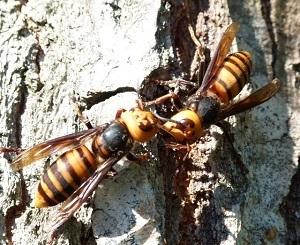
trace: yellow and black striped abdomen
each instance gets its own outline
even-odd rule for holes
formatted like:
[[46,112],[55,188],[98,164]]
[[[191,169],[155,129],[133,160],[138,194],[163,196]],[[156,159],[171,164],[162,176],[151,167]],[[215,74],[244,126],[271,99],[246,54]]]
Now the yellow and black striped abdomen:
[[249,80],[250,75],[251,71],[252,62],[250,53],[245,51],[240,51],[227,56],[222,67],[220,69],[214,80],[215,81],[209,90],[216,94],[223,103],[227,103],[231,100],[237,95],[238,95],[244,86]]
[[56,162],[53,163],[44,175],[38,187],[35,197],[35,206],[40,208],[42,207],[53,206],[67,199],[85,180],[93,174],[97,167],[97,162],[95,157],[89,150],[86,146],[82,145],[82,146],[66,152],[59,157]]

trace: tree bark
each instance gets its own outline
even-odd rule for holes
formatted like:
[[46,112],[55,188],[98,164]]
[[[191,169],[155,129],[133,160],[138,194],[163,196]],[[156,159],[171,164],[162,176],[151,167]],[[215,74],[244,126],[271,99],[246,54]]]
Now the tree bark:
[[[268,102],[244,113],[229,118],[225,132],[213,126],[206,135],[192,146],[191,157],[185,161],[179,160],[177,155],[160,145],[163,140],[161,135],[142,147],[150,152],[150,159],[142,166],[121,162],[117,164],[118,175],[113,180],[107,179],[95,192],[93,197],[62,229],[56,244],[189,244],[300,244],[298,211],[300,206],[299,186],[300,138],[300,89],[300,36],[300,5],[295,1],[270,0],[252,1],[193,1],[89,1],[53,0],[0,2],[1,22],[0,47],[0,146],[26,148],[49,139],[86,129],[75,114],[70,97],[76,97],[95,126],[113,120],[118,109],[134,107],[137,96],[136,90],[158,70],[167,68],[170,77],[187,78],[195,51],[195,46],[188,31],[189,22],[194,28],[197,36],[212,53],[221,34],[232,20],[240,23],[240,30],[232,50],[248,50],[255,60],[250,84],[242,92],[243,97],[276,77],[282,81],[280,92]],[[1,242],[11,244],[44,244],[47,238],[47,227],[57,208],[36,209],[31,203],[39,180],[55,156],[31,165],[18,172],[14,172],[9,168],[14,155],[5,153],[0,158]]]

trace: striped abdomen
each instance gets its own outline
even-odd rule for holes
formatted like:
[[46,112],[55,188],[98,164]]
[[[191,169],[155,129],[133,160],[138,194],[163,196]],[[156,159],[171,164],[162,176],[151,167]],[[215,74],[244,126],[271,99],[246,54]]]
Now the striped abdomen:
[[59,157],[56,162],[53,163],[44,175],[42,179],[39,184],[37,192],[35,196],[35,206],[41,208],[39,207],[43,207],[52,206],[64,201],[89,177],[93,174],[97,167],[97,162],[94,154],[90,152],[86,146],[82,145],[82,146],[66,152]]
[[231,100],[237,95],[238,95],[244,86],[249,80],[251,69],[252,64],[251,57],[251,53],[244,51],[240,51],[227,56],[225,60],[223,65],[214,79],[215,81],[209,90],[216,94],[223,103],[227,103]]
[[64,201],[86,180],[94,173],[98,166],[103,163],[112,156],[120,155],[124,155],[129,152],[133,145],[133,141],[128,132],[126,126],[117,120],[110,124],[100,135],[96,135],[93,140],[91,146],[91,151],[84,145],[66,152],[61,155],[50,167],[44,175],[40,183],[39,184],[37,192],[35,196],[35,206],[40,208],[42,207],[53,206]]

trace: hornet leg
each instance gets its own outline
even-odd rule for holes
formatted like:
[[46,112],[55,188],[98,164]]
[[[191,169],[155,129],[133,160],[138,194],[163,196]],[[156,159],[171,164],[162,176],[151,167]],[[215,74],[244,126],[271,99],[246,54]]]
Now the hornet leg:
[[74,109],[75,112],[79,118],[81,122],[85,124],[88,129],[90,129],[94,128],[87,116],[85,116],[80,108],[78,103],[75,98],[76,97],[71,97],[71,99]]

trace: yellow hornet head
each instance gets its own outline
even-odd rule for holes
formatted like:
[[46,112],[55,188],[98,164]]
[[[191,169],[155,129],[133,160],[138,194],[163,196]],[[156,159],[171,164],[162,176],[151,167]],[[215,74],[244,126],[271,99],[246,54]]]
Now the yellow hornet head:
[[144,142],[148,141],[158,132],[158,128],[157,125],[158,121],[154,115],[151,112],[147,111],[140,110],[139,108],[133,108],[135,109],[129,111],[125,111],[120,115],[120,119],[126,126],[129,132],[133,139],[139,142]]
[[175,138],[176,141],[181,143],[185,142],[192,143],[198,139],[202,134],[203,133],[203,129],[202,122],[199,116],[194,111],[187,109],[181,111],[174,115],[171,119],[178,122],[179,123],[177,123],[170,121],[165,123],[164,125],[164,129]]

